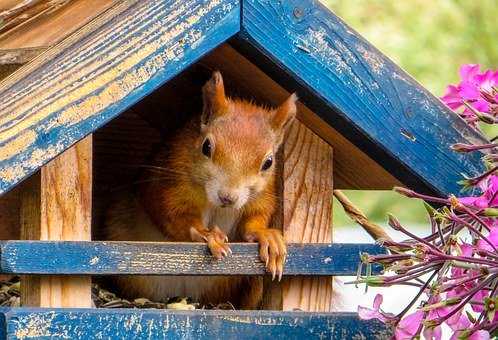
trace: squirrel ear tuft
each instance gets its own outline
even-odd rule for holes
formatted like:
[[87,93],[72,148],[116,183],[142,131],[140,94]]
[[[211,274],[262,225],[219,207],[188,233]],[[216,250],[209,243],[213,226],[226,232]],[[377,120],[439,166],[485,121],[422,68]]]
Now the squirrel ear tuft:
[[296,93],[292,93],[274,112],[274,114],[271,120],[271,124],[272,128],[276,131],[280,131],[290,123],[295,117],[297,109],[296,104],[298,97]]
[[226,112],[227,108],[227,100],[225,96],[225,92],[222,75],[219,71],[214,71],[210,80],[204,85],[202,89],[203,97],[203,110],[201,118],[201,124],[208,124],[214,117],[222,115]]

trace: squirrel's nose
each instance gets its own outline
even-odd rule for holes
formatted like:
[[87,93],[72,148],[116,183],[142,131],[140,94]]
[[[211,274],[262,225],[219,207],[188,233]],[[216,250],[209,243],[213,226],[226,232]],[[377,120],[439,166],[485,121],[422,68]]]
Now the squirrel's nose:
[[222,205],[225,206],[232,206],[236,202],[238,198],[236,195],[220,191],[219,190],[218,195],[219,199]]

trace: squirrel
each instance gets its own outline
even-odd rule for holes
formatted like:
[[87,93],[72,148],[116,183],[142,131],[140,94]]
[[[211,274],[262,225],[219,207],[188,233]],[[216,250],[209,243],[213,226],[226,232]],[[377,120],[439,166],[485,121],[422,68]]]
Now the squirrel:
[[[269,228],[269,224],[278,202],[278,195],[276,191],[276,153],[282,143],[285,131],[295,117],[297,96],[293,93],[277,108],[266,108],[245,100],[226,97],[222,74],[216,70],[202,89],[203,108],[202,113],[181,129],[159,150],[151,166],[144,173],[135,194],[123,195],[106,210],[104,230],[107,240],[134,241],[205,242],[214,257],[219,260],[231,254],[228,241],[259,242],[259,257],[266,265],[267,271],[275,278],[281,279],[287,251],[281,230]],[[249,309],[257,308],[262,294],[262,278],[211,276],[119,276],[114,278],[116,286],[124,296],[139,296],[158,301],[168,296],[188,296],[202,303],[219,303],[229,301],[240,308]]]

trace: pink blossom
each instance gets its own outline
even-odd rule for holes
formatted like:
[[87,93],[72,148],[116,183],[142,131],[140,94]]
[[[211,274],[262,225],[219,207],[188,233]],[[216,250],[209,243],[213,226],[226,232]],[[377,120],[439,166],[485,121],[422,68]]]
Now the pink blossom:
[[481,74],[477,74],[475,77],[476,80],[482,90],[488,92],[488,93],[492,93],[494,89],[492,89],[498,85],[498,70],[493,72],[494,71],[489,70]]
[[[432,327],[426,326],[423,332],[424,338],[428,340],[440,340],[442,335],[441,325],[439,325]],[[448,307],[442,307],[429,310],[426,320],[435,320],[445,316],[452,310]],[[437,303],[441,301],[440,295],[436,295],[429,298],[428,305]]]
[[484,330],[480,330],[475,332],[471,335],[472,336],[466,338],[462,338],[462,331],[455,332],[450,339],[451,340],[463,340],[461,339],[470,340],[489,340],[490,338],[489,332],[488,332]]
[[447,319],[446,323],[453,331],[457,331],[464,330],[470,327],[471,323],[468,319],[467,316],[463,315],[461,311],[459,311],[453,315],[449,318]]
[[417,332],[419,328],[424,316],[424,312],[420,311],[417,311],[404,317],[398,324],[395,331],[395,339],[398,340],[412,339]]
[[469,340],[489,340],[490,338],[490,333],[484,330],[480,330],[472,334],[469,338]]
[[[498,227],[493,227],[495,228],[492,228],[487,238],[496,248],[498,245]],[[477,243],[477,248],[493,252],[494,251],[490,244],[483,240],[484,239],[479,239]]]
[[426,340],[440,340],[442,337],[442,331],[440,326],[437,326],[433,328],[431,327],[425,327],[424,332],[423,330],[423,335]]
[[487,113],[494,113],[490,104],[496,104],[498,98],[498,94],[495,88],[498,86],[498,71],[493,71],[489,70],[480,74],[480,65],[476,64],[465,64],[460,69],[461,82],[457,85],[449,85],[446,90],[445,94],[441,98],[444,103],[453,110],[464,108],[458,113],[471,124],[475,125],[478,120],[474,111],[465,106],[465,103],[480,112]]
[[479,196],[474,196],[462,197],[458,200],[463,204],[467,206],[471,206],[480,209],[491,207],[498,207],[498,176],[492,175],[478,183],[482,194]]
[[359,306],[357,311],[360,319],[366,320],[373,319],[377,319],[385,323],[391,320],[394,320],[395,316],[390,313],[385,313],[380,310],[381,305],[383,300],[383,296],[381,294],[377,294],[374,299],[373,305],[373,309],[368,308]]
[[[484,290],[480,290],[473,296],[472,301],[476,301],[482,303],[487,296],[488,298],[489,292]],[[484,309],[483,305],[479,304],[471,303],[472,310],[476,312],[482,312]]]

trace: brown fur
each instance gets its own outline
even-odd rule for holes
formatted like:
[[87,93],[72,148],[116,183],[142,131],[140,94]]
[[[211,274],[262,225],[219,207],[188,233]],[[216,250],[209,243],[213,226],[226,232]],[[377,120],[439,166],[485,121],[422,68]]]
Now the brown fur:
[[[261,165],[272,155],[274,164],[277,150],[281,143],[285,128],[295,115],[295,94],[276,109],[267,109],[243,100],[233,100],[226,97],[221,74],[216,72],[203,89],[204,108],[202,114],[175,135],[156,156],[154,164],[146,173],[136,196],[120,197],[108,210],[106,220],[106,231],[108,239],[119,240],[206,242],[213,255],[220,260],[230,252],[226,237],[231,241],[259,242],[261,258],[273,276],[281,276],[286,254],[286,248],[280,231],[268,228],[277,200],[275,189],[275,164],[265,171]],[[231,301],[244,308],[253,308],[257,306],[262,290],[261,278],[227,277],[123,277],[117,279],[117,284],[125,294],[160,299],[166,294],[191,296],[203,302],[215,302]],[[230,208],[223,205],[219,195],[226,192],[236,198]],[[207,138],[211,146],[212,153],[209,157],[203,154],[202,147]],[[239,294],[242,289],[246,294]]]

